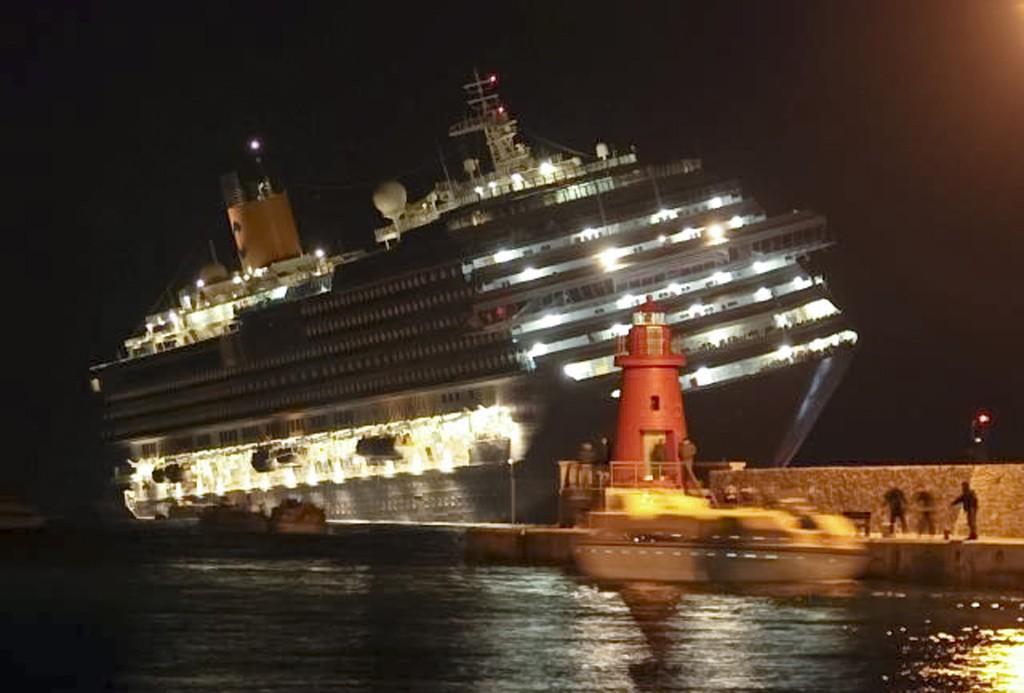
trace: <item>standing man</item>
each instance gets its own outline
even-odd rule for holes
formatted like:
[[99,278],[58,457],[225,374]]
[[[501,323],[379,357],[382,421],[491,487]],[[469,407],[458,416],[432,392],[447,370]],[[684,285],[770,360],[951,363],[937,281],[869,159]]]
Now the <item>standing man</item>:
[[889,534],[894,535],[897,522],[900,524],[902,534],[906,534],[908,530],[907,528],[906,511],[907,500],[903,491],[897,487],[893,487],[886,492],[883,497],[884,502],[888,509],[890,521],[889,524]]
[[967,516],[969,528],[969,533],[968,540],[975,540],[978,538],[977,533],[977,514],[979,506],[979,502],[976,494],[971,488],[968,481],[962,482],[962,494],[954,500],[952,505],[961,504]]

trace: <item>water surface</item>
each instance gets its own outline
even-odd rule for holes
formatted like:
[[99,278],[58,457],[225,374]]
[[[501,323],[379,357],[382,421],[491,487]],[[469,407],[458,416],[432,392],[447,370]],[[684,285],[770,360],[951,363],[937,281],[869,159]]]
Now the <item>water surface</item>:
[[190,529],[140,530],[105,533],[52,532],[37,541],[0,541],[0,667],[9,690],[131,690],[258,691],[265,690],[621,691],[638,690],[1024,690],[1024,595],[888,585],[850,585],[820,589],[688,590],[646,584],[617,589],[587,584],[559,569],[465,565],[458,531],[350,527],[337,537],[208,536]]

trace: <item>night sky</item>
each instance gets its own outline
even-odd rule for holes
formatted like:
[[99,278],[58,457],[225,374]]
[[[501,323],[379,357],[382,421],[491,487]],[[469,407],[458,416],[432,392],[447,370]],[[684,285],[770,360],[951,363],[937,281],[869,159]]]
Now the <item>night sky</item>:
[[239,163],[246,138],[259,134],[290,188],[304,241],[336,251],[367,246],[378,219],[369,198],[375,183],[397,176],[416,194],[441,177],[436,146],[442,144],[454,172],[466,151],[447,139],[447,126],[462,114],[460,86],[474,66],[501,74],[503,97],[536,148],[545,140],[590,153],[596,140],[637,148],[645,162],[697,155],[713,172],[737,176],[771,214],[806,207],[825,214],[841,244],[829,276],[836,297],[862,338],[852,368],[801,452],[801,461],[961,458],[970,417],[978,406],[990,407],[996,418],[992,454],[1024,459],[1024,290],[1024,2],[914,2],[746,2],[322,3],[200,3],[30,4],[3,22],[6,132],[5,342],[16,349],[6,360],[8,447],[0,472],[0,483],[49,505],[99,497],[109,470],[99,449],[87,385],[89,363],[110,357],[166,290],[192,280],[213,239],[221,258],[234,260],[217,177]]

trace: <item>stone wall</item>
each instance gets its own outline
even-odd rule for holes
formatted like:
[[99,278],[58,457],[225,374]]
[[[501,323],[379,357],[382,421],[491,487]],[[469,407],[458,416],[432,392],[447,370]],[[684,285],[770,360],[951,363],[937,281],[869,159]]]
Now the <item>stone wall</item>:
[[762,499],[805,498],[820,509],[830,512],[871,512],[871,531],[880,533],[887,520],[883,498],[886,491],[894,487],[902,489],[908,500],[908,520],[911,531],[916,531],[920,515],[914,501],[914,495],[923,490],[929,491],[934,498],[936,531],[941,534],[947,528],[956,535],[965,535],[967,531],[965,515],[958,506],[952,508],[951,503],[960,494],[961,481],[969,481],[979,498],[979,534],[989,536],[1024,537],[1024,463],[952,464],[843,467],[809,467],[774,469],[717,470],[711,472],[711,489],[720,499],[724,488],[731,484],[738,489],[754,489]]

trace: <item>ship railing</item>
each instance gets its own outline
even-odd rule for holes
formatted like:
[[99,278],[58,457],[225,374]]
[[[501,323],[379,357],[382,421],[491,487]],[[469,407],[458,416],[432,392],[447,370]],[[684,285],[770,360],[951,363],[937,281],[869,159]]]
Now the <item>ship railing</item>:
[[680,461],[668,462],[612,461],[610,465],[611,486],[620,488],[665,487],[680,488],[684,486],[683,465]]

